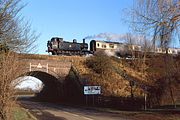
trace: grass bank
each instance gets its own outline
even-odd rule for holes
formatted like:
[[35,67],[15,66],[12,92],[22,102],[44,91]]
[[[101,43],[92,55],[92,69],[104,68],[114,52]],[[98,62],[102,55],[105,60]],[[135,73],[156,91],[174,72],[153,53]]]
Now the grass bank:
[[19,106],[15,106],[17,107],[14,107],[13,112],[13,120],[37,120],[32,114],[25,109]]

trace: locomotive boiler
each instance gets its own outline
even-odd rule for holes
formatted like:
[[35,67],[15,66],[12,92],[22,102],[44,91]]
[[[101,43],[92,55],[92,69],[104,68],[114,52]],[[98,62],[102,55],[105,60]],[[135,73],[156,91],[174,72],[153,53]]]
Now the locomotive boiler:
[[77,43],[77,40],[75,39],[73,39],[73,42],[63,41],[63,38],[54,37],[49,41],[48,41],[47,45],[48,49],[47,52],[51,52],[53,56],[54,55],[84,55],[88,53],[89,53],[88,49],[88,45],[89,44],[85,43],[85,39],[83,39],[83,43]]

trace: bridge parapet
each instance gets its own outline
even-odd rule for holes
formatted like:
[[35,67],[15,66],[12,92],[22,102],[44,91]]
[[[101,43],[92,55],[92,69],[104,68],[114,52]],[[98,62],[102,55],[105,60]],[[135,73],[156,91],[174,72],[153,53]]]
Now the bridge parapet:
[[68,74],[70,70],[71,66],[71,62],[65,62],[54,60],[45,60],[29,59],[22,59],[21,62],[24,63],[25,67],[24,65],[24,71],[25,73],[35,71],[40,71],[45,72],[54,76],[57,78],[65,78]]

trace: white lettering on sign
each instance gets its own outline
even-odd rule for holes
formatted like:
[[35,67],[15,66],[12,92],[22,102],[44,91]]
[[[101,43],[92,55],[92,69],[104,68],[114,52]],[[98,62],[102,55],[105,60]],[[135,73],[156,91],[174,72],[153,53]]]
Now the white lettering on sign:
[[87,95],[97,94],[101,94],[101,86],[84,86],[84,94]]

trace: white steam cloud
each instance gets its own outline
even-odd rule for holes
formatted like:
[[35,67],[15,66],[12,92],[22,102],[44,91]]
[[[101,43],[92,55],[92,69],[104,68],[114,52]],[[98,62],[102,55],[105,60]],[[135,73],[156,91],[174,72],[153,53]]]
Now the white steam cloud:
[[121,34],[109,33],[99,33],[101,34],[87,36],[83,39],[99,39],[97,38],[102,39],[113,41],[123,41],[125,39],[126,35],[125,34]]
[[144,36],[140,35],[134,35],[130,33],[125,34],[121,34],[109,33],[105,32],[107,33],[102,33],[95,35],[86,36],[84,39],[103,39],[107,41],[120,42],[126,43],[139,44],[143,43],[144,39],[145,40]]

